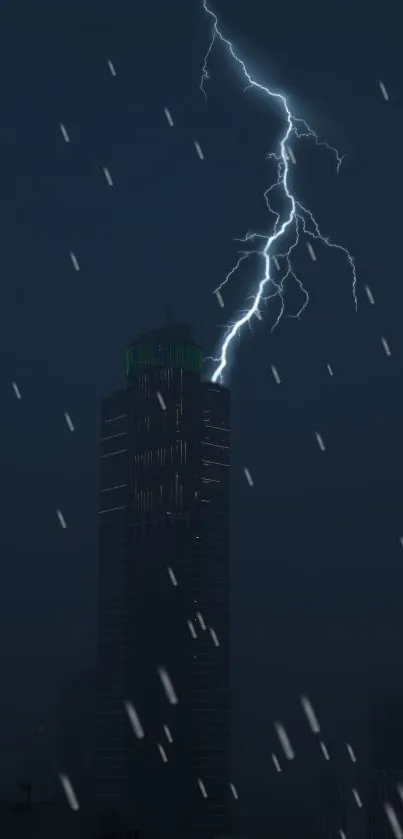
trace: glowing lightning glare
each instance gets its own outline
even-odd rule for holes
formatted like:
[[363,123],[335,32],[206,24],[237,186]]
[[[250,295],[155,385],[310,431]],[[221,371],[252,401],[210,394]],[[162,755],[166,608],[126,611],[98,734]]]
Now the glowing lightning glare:
[[[228,328],[221,346],[219,358],[213,360],[217,365],[211,378],[212,382],[223,381],[223,371],[227,364],[229,347],[244,325],[250,324],[251,318],[260,316],[259,305],[276,296],[280,301],[280,311],[272,329],[278,325],[284,313],[284,282],[290,277],[297,283],[304,298],[300,310],[292,317],[297,318],[301,315],[309,301],[309,295],[302,283],[293,271],[290,261],[291,254],[299,244],[301,234],[309,238],[318,240],[328,247],[342,251],[349,262],[352,276],[352,291],[355,308],[357,309],[356,285],[357,281],[356,269],[353,257],[345,247],[335,243],[323,235],[311,211],[301,204],[290,190],[288,181],[290,156],[288,144],[291,137],[312,139],[317,146],[323,146],[333,153],[336,161],[338,173],[343,160],[338,151],[327,143],[320,140],[317,135],[303,119],[297,118],[292,114],[285,96],[270,89],[252,78],[243,60],[237,55],[231,42],[222,34],[217,15],[210,9],[206,0],[202,0],[203,9],[213,22],[212,38],[205,56],[201,75],[200,88],[206,99],[205,83],[210,79],[208,67],[211,52],[217,40],[225,46],[233,59],[240,67],[247,82],[247,88],[256,88],[282,105],[286,120],[286,130],[280,142],[278,152],[269,153],[268,158],[275,161],[277,165],[277,177],[273,184],[265,191],[264,196],[267,208],[276,217],[271,235],[248,233],[241,241],[249,243],[264,240],[263,248],[244,251],[236,263],[215,291],[216,295],[223,288],[245,260],[254,254],[263,260],[264,270],[257,289],[252,298],[252,305],[237,321]],[[270,204],[271,194],[276,188],[280,188],[289,208],[285,217],[273,210]],[[284,260],[283,276],[276,280],[271,276],[271,260],[277,265],[280,257]],[[278,247],[284,237],[291,232],[294,238],[285,253],[278,253]],[[268,296],[263,296],[266,287],[269,292]],[[274,247],[277,253],[272,253]]]

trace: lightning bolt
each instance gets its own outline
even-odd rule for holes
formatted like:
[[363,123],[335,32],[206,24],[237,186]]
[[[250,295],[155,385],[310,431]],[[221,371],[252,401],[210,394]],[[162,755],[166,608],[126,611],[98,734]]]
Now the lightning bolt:
[[[207,100],[205,85],[210,78],[209,69],[209,58],[215,44],[219,40],[240,68],[247,83],[245,90],[251,88],[257,89],[279,104],[285,115],[285,131],[279,143],[278,150],[267,155],[268,159],[276,162],[277,176],[263,194],[268,211],[275,217],[271,235],[250,232],[240,241],[248,244],[255,243],[255,247],[240,252],[238,260],[215,291],[219,292],[230,280],[244,261],[254,255],[258,256],[263,263],[262,274],[256,290],[250,299],[252,305],[226,330],[221,347],[219,358],[211,359],[217,365],[211,377],[212,382],[223,381],[223,372],[227,364],[229,348],[234,339],[239,336],[243,327],[250,324],[253,316],[260,318],[260,305],[275,296],[280,299],[280,311],[272,329],[276,328],[283,316],[285,309],[284,295],[286,279],[292,278],[299,286],[303,300],[299,311],[290,317],[299,318],[309,302],[309,296],[302,282],[293,271],[291,264],[291,255],[300,243],[302,235],[307,240],[317,240],[328,247],[342,252],[349,263],[352,277],[352,292],[355,308],[358,304],[356,290],[357,278],[355,262],[349,251],[342,245],[332,242],[329,237],[323,235],[313,214],[291,193],[289,185],[289,154],[286,147],[291,138],[314,140],[315,145],[324,147],[331,152],[335,159],[338,173],[343,160],[338,151],[326,142],[320,140],[315,132],[304,120],[293,116],[286,97],[252,78],[244,62],[237,54],[231,42],[222,33],[217,15],[209,7],[207,0],[202,0],[202,7],[213,23],[212,37],[205,55],[199,88]],[[276,190],[281,190],[287,209],[284,214],[275,211],[270,204],[272,193]],[[289,235],[293,238],[283,254],[278,251],[282,241]],[[279,266],[280,279],[275,280],[271,273],[272,260]],[[284,266],[279,263],[280,258]]]

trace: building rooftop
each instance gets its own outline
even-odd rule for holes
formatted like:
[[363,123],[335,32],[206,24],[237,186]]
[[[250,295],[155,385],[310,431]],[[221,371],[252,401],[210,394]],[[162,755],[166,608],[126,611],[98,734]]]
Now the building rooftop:
[[194,341],[191,328],[189,325],[188,325],[171,321],[160,327],[142,334],[140,335],[131,342],[132,344],[144,341],[157,340],[169,340]]

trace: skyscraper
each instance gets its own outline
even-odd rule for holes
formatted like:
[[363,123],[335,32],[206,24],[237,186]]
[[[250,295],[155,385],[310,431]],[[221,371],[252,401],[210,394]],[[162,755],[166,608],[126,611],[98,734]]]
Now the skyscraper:
[[[201,380],[202,353],[186,327],[171,323],[165,327],[140,337],[127,348],[127,387],[103,401],[102,411],[99,528],[98,651],[96,793],[101,805],[133,810],[136,826],[154,836],[211,837],[228,833],[230,786],[229,755],[229,529],[230,401],[228,389]],[[171,705],[159,675],[161,667],[169,676],[179,702]],[[124,702],[131,702],[141,725],[132,732],[125,706]]]

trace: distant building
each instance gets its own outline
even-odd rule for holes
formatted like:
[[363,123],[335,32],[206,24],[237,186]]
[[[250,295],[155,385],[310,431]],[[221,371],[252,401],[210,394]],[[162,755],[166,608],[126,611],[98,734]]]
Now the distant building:
[[394,809],[403,831],[403,806],[398,790],[398,785],[403,784],[403,700],[395,703],[386,704],[375,709],[372,719],[371,734],[371,763],[368,788],[367,833],[368,839],[390,839],[393,835],[385,813],[385,802],[389,802]]
[[320,834],[323,839],[340,839],[340,829],[347,835],[348,792],[345,781],[339,769],[329,765],[323,768],[321,787],[320,809],[321,819],[321,827]]
[[373,711],[371,725],[371,764],[373,769],[377,771],[391,771],[399,773],[403,768],[403,699],[398,701],[377,706]]
[[92,836],[90,825],[83,813],[70,811],[68,807],[60,806],[49,803],[38,803],[28,810],[22,807],[0,807],[0,834],[3,839],[33,839],[37,837],[43,839],[80,839]]
[[403,779],[403,773],[400,773],[400,777],[393,772],[379,771],[374,770],[371,774],[370,779],[367,812],[367,821],[368,825],[367,834],[368,839],[391,839],[393,835],[385,813],[385,802],[389,802],[392,806],[397,814],[402,828],[403,828],[403,815],[402,804],[397,791],[397,783]]
[[[134,823],[148,835],[184,839],[212,837],[229,832],[230,791],[229,742],[229,568],[230,391],[220,385],[201,381],[202,354],[186,327],[171,323],[134,341],[127,350],[127,387],[103,401],[100,461],[97,714],[95,790],[99,805],[114,807],[131,806]],[[169,702],[157,672],[159,666],[166,668],[180,702],[175,706]],[[146,736],[136,739],[123,704],[126,700],[132,702]]]
[[[95,693],[95,683],[96,677],[94,672],[85,670],[75,674],[64,686],[61,692],[59,714],[59,727],[57,765],[59,771],[66,772],[71,778],[77,795],[82,806],[88,806],[91,799],[93,783],[93,749],[94,727]],[[64,794],[60,783],[57,788],[59,800],[64,800]]]
[[76,811],[71,810],[67,803],[43,802],[37,802],[28,808],[22,805],[6,806],[0,806],[0,833],[1,839],[54,839],[144,839],[138,832],[130,828],[124,816],[111,813],[97,813],[94,809],[81,807]]

